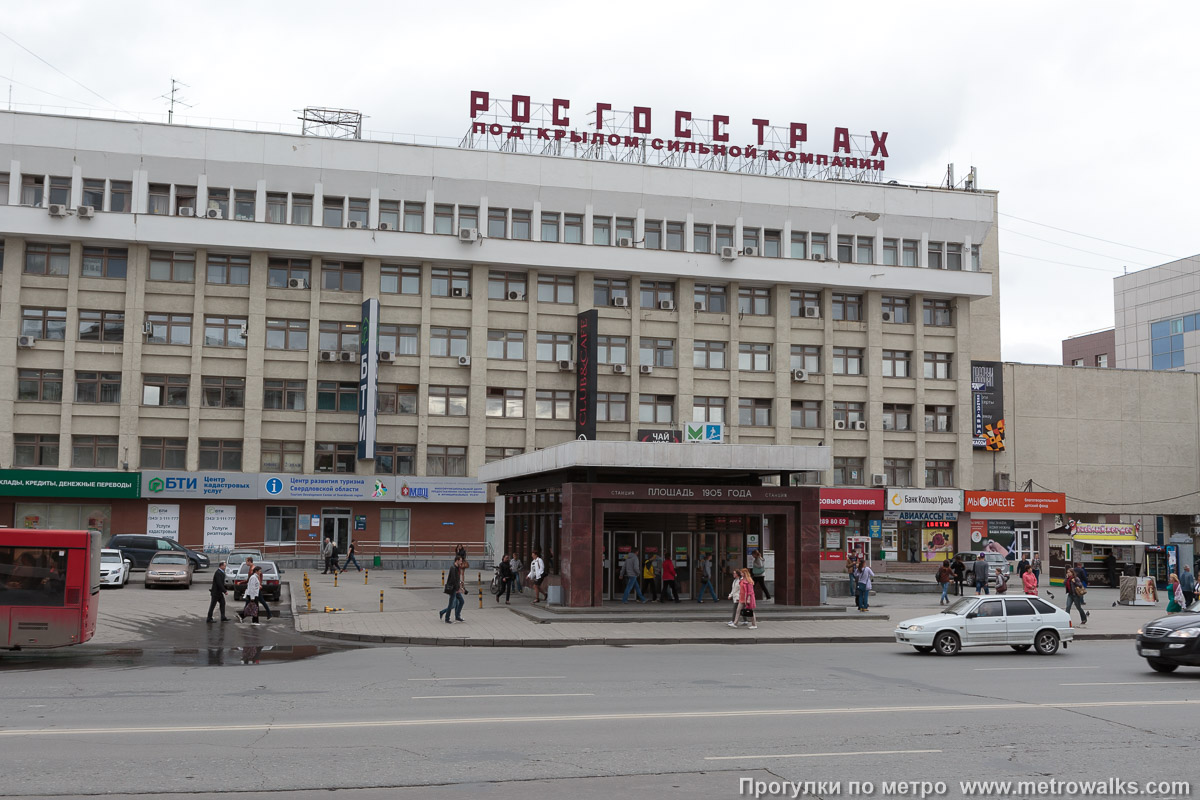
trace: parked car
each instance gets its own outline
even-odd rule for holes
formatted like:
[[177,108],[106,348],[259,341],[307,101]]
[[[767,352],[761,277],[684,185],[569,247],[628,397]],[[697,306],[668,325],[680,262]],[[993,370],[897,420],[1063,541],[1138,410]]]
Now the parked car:
[[1196,601],[1184,612],[1156,619],[1138,629],[1136,645],[1138,654],[1147,659],[1148,665],[1155,671],[1165,673],[1173,672],[1180,666],[1200,666],[1200,601]]
[[117,534],[112,537],[108,544],[108,548],[121,550],[131,561],[134,568],[146,568],[154,555],[160,552],[174,551],[186,554],[192,563],[194,570],[199,571],[209,567],[209,559],[204,553],[191,550],[170,539],[155,536],[131,534]]
[[973,562],[982,556],[988,564],[988,579],[989,585],[996,585],[996,569],[1001,568],[1006,572],[1011,573],[1012,565],[1003,554],[988,552],[978,552],[968,551],[956,553],[954,557],[961,557],[966,568],[966,575],[965,582],[969,585],[973,585],[974,579],[972,572]]
[[176,586],[181,585],[190,590],[193,571],[193,565],[186,554],[172,551],[167,551],[154,554],[148,565],[145,580],[145,587],[149,589],[155,586]]
[[253,558],[256,564],[263,560],[263,555],[261,551],[253,549],[236,549],[229,552],[224,558],[227,564],[227,573],[231,576],[235,575],[245,561],[247,557]]
[[[277,569],[275,562],[256,560],[256,566],[263,568],[263,585],[261,591],[262,597],[267,601],[279,602],[281,598],[281,582],[280,578],[282,570]],[[244,562],[234,575],[233,583],[234,597],[235,601],[242,601],[249,578]]]
[[1032,648],[1040,655],[1052,655],[1074,638],[1074,632],[1070,616],[1061,609],[1034,596],[1014,595],[1005,597],[987,596],[962,598],[939,613],[901,621],[894,631],[896,642],[912,646],[920,653],[935,652],[940,655],[955,655],[964,647],[1007,645],[1020,653]]
[[119,549],[101,549],[100,582],[101,586],[111,586],[124,587],[128,582],[132,567],[130,560],[124,557]]

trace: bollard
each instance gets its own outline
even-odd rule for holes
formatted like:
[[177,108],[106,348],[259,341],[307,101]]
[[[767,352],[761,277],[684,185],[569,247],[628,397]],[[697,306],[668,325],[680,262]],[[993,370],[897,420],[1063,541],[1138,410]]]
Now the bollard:
[[380,610],[382,613],[383,609],[384,595],[384,591],[380,589]]
[[364,585],[367,585],[369,582],[369,569],[365,569],[364,572]]
[[446,580],[445,570],[442,570],[441,577],[441,583],[444,587]]
[[337,608],[325,606],[324,608],[324,612],[327,613],[345,611],[345,608]]
[[477,586],[481,586],[481,572],[477,572]]
[[482,609],[483,607],[483,597],[482,588],[479,588],[478,592],[479,608]]
[[403,570],[403,585],[407,585],[407,570]]
[[334,572],[334,587],[336,588],[338,585],[338,573]]

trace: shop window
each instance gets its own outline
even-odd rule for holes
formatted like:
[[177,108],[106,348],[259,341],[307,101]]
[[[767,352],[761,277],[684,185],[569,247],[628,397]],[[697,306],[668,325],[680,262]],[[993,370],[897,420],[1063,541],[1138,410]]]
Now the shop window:
[[411,510],[406,508],[381,508],[380,513],[380,519],[379,540],[381,545],[403,547],[408,547],[410,542]]
[[297,537],[299,515],[297,506],[266,506],[265,511],[265,521],[264,538],[266,542],[279,544],[294,543]]

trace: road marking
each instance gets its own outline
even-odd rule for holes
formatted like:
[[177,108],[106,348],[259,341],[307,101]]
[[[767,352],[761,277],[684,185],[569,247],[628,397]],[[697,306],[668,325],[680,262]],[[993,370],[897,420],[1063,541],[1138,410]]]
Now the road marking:
[[493,724],[506,726],[518,723],[687,720],[768,717],[851,715],[890,713],[968,712],[989,710],[1002,711],[1054,710],[1090,708],[1150,707],[1164,705],[1200,705],[1200,699],[1173,699],[1169,700],[1038,703],[1007,702],[950,706],[929,704],[906,706],[716,711],[626,713],[622,714],[591,714],[420,719],[331,722],[268,723],[237,725],[221,724],[190,726],[16,729],[0,730],[0,738],[22,736],[93,735],[188,733],[211,732],[221,734],[236,731],[342,730],[360,728],[390,728]]
[[594,693],[550,693],[546,694],[484,694],[462,695],[416,696],[411,697],[412,700],[449,699],[473,699],[496,698],[533,698],[556,697],[571,697],[594,696]]
[[704,760],[742,760],[765,759],[808,758],[850,756],[882,755],[903,754],[926,754],[943,753],[939,748],[929,750],[891,750],[823,753],[775,754],[748,755],[742,756],[706,756]]
[[1061,683],[1060,686],[1105,686],[1128,685],[1164,685],[1187,686],[1192,684],[1168,680],[1150,680],[1148,681],[1108,682],[1067,683]]
[[501,676],[479,677],[451,677],[429,678],[408,678],[407,681],[462,681],[485,680],[536,680],[563,679],[567,676],[549,675],[551,676]]
[[985,668],[975,668],[975,671],[1012,671],[1021,670],[1025,671],[1032,670],[1070,670],[1099,669],[1099,666],[1049,666],[1045,667],[1007,667]]

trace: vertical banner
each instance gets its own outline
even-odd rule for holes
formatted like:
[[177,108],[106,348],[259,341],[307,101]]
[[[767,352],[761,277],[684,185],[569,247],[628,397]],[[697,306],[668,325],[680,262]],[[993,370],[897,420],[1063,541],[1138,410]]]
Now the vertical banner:
[[180,504],[155,504],[151,503],[147,507],[147,526],[146,533],[151,536],[157,536],[177,541],[179,537],[180,517]]
[[596,440],[597,365],[598,351],[597,335],[598,312],[595,308],[577,315],[577,348],[576,369],[577,375],[576,398],[576,439]]
[[203,548],[206,552],[219,553],[228,552],[234,548],[235,542],[236,520],[236,505],[205,505]]
[[376,447],[378,389],[378,338],[377,331],[380,315],[380,305],[378,299],[373,298],[362,302],[362,316],[360,340],[360,370],[358,400],[358,459],[374,459]]
[[1001,362],[981,361],[971,361],[971,378],[973,423],[972,448],[993,451],[1004,451],[1004,434],[1005,430],[1003,400],[1002,367]]

